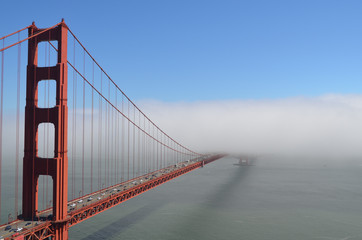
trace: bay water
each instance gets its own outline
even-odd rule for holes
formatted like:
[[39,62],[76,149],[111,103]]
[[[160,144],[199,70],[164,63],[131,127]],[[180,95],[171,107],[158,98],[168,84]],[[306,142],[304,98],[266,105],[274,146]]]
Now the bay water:
[[326,159],[281,159],[264,157],[253,162],[253,166],[237,166],[238,159],[233,157],[225,157],[199,169],[195,170],[136,197],[71,228],[69,233],[70,239],[91,239],[154,240],[211,240],[234,239],[257,240],[304,240],[329,239],[333,240],[362,239],[362,160],[358,159],[351,160],[341,159],[333,162]]

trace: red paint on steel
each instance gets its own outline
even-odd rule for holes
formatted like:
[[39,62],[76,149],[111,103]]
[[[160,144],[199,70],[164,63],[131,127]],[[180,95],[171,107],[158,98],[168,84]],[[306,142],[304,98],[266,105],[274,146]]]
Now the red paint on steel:
[[31,27],[33,25],[29,25],[29,26],[23,28],[17,31],[12,33],[0,38],[0,40],[7,38],[17,33],[19,33]]
[[22,232],[21,231],[21,235],[24,239],[31,240],[35,240],[50,239],[50,238],[55,236],[54,228],[51,222],[49,221],[42,223],[30,229],[27,229]]
[[[32,35],[29,35],[29,37],[10,45],[6,47],[2,46],[4,47],[1,49],[0,48],[0,52],[2,52],[6,50],[23,42],[29,40],[33,39],[38,36],[41,35],[46,32],[55,28],[61,24],[59,23],[51,27],[46,29],[42,29],[42,30]],[[28,27],[28,29],[35,27],[35,25],[32,25]],[[12,35],[18,32],[17,30],[17,32],[10,34]],[[4,39],[5,39],[5,37],[1,38]],[[26,28],[25,29],[22,30],[25,30]]]
[[[38,180],[40,175],[48,175],[52,177],[53,181],[53,218],[58,223],[54,225],[55,239],[68,239],[68,226],[64,221],[67,217],[68,170],[67,145],[67,119],[68,121],[67,110],[67,27],[63,21],[57,27],[46,30],[39,29],[33,24],[29,29],[29,36],[37,35],[37,37],[29,38],[28,45],[27,88],[27,92],[25,112],[25,138],[23,166],[23,219],[34,219],[38,213]],[[55,130],[54,158],[42,158],[38,157],[38,126],[42,123],[50,123],[54,124]],[[56,66],[50,67],[38,67],[38,42],[49,41],[58,41],[58,60]],[[52,108],[38,108],[38,82],[44,80],[48,80],[53,78],[56,82],[56,106]]]
[[[115,206],[162,184],[191,171],[200,168],[204,164],[210,163],[225,156],[220,154],[212,156],[206,159],[168,173],[124,191],[84,207],[72,212],[66,218],[61,221],[49,221],[43,222],[38,225],[28,229],[24,230],[21,234],[25,239],[34,240],[48,239],[56,236],[57,226],[66,224],[68,228],[73,226]],[[131,182],[137,179],[137,178],[126,181],[124,184]],[[117,186],[116,185],[106,188],[111,189]],[[105,190],[105,189],[92,193],[94,194]],[[82,197],[89,197],[87,195]],[[76,198],[72,201],[78,200]],[[47,211],[45,210],[41,212]]]

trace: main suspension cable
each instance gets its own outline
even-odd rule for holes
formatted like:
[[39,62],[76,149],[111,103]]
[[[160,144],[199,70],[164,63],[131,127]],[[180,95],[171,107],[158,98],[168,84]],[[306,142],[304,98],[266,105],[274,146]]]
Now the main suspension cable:
[[198,153],[197,153],[187,148],[176,141],[167,134],[162,130],[138,108],[136,104],[126,95],[114,81],[105,71],[95,59],[84,46],[71,30],[68,28],[69,31],[74,38],[83,49],[99,68],[107,77],[112,83],[127,99],[141,114],[157,128],[160,132],[168,137],[178,145],[190,152],[196,155],[203,155]]
[[[2,52],[14,46],[23,42],[31,39],[38,36],[39,35],[56,27],[60,25],[62,23],[59,23],[53,26],[42,30],[35,34],[17,42],[6,47],[5,48],[4,44],[2,49],[0,49],[0,52]],[[6,37],[1,38],[4,40],[5,38]],[[26,29],[25,27],[24,31]]]

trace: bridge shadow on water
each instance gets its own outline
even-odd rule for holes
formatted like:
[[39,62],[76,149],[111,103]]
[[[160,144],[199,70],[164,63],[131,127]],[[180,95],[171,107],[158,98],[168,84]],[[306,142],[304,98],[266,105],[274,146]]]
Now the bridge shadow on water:
[[130,227],[132,225],[137,223],[141,221],[151,214],[155,211],[161,208],[165,205],[169,203],[169,201],[167,200],[159,200],[161,201],[154,202],[151,204],[149,204],[138,209],[124,216],[116,221],[115,221],[103,228],[98,230],[92,234],[86,236],[86,237],[82,238],[82,240],[91,239],[108,239],[118,235],[123,231]]
[[[191,209],[185,216],[182,222],[181,222],[168,231],[175,232],[175,236],[173,239],[178,240],[182,240],[225,239],[233,239],[226,236],[220,236],[217,229],[223,228],[225,225],[224,219],[219,221],[220,213],[224,214],[224,210],[229,211],[239,211],[238,209],[234,209],[236,202],[242,206],[247,200],[239,197],[241,196],[243,191],[250,187],[250,184],[248,180],[248,176],[252,172],[253,166],[240,166],[234,165],[232,171],[229,169],[225,172],[229,174],[229,178],[224,179],[224,183],[214,188],[212,194],[208,194],[204,202]],[[188,232],[185,232],[184,229],[188,229]],[[218,226],[220,222],[222,226]]]
[[235,165],[235,170],[228,181],[220,186],[221,187],[217,188],[215,192],[207,198],[207,200],[204,204],[214,207],[221,207],[226,204],[226,200],[231,197],[235,190],[239,185],[243,183],[242,180],[246,178],[248,174],[253,167],[251,166],[239,166]]
[[[245,179],[252,168],[252,166],[236,166],[234,165],[231,173],[227,171],[230,175],[224,183],[213,189],[213,193],[206,196],[204,201],[201,205],[197,205],[200,211],[196,209],[191,209],[192,212],[187,215],[186,219],[175,226],[173,230],[169,229],[177,234],[182,232],[186,229],[191,229],[198,224],[200,219],[209,219],[214,217],[214,213],[202,209],[207,208],[220,209],[228,206],[228,201],[233,198],[233,194],[240,189],[244,188],[239,185],[244,183],[243,179]],[[120,235],[124,231],[133,225],[138,223],[173,201],[172,199],[159,199],[159,201],[154,201],[126,215],[104,227],[89,235],[85,236],[82,240],[91,239],[110,239]],[[199,232],[193,232],[194,237],[203,233]],[[180,238],[174,238],[177,239],[188,239],[178,235]],[[214,181],[218,181],[216,178]],[[198,238],[191,238],[196,239]]]

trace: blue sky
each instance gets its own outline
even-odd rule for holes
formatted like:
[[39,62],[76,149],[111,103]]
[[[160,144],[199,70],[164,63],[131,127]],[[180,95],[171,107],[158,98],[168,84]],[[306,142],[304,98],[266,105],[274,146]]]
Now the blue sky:
[[4,9],[0,16],[1,25],[0,36],[14,31],[35,21],[38,27],[52,26],[64,17],[68,25],[106,70],[133,100],[153,99],[167,102],[220,100],[235,99],[274,99],[301,96],[313,97],[331,93],[346,94],[360,94],[362,89],[362,1],[353,0],[345,1],[322,0],[292,1],[214,1],[208,0],[198,1],[192,0],[173,1],[169,0],[139,1],[64,1],[17,1],[3,0],[0,7]]

